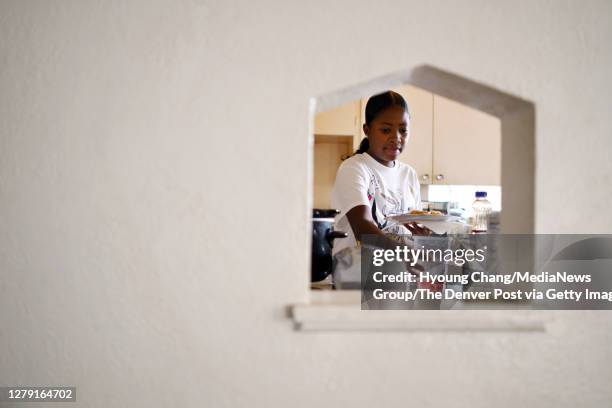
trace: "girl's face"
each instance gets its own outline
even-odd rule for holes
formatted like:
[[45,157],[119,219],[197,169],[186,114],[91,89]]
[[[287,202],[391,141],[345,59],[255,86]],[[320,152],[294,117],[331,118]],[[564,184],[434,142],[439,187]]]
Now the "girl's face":
[[369,147],[367,151],[370,155],[382,164],[390,167],[394,167],[394,162],[403,150],[406,141],[409,135],[409,118],[405,109],[399,106],[392,106],[380,112],[370,124],[370,126],[363,124],[363,130],[369,140]]

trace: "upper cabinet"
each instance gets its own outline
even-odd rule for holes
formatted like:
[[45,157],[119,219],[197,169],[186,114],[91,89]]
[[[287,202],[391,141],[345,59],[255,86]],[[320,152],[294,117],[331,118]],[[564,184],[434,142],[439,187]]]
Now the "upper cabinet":
[[462,185],[501,185],[501,123],[499,119],[446,98],[434,95],[433,100],[434,111],[433,130],[433,184]]
[[315,118],[315,125],[314,134],[320,135],[353,136],[360,133],[359,119],[360,101],[357,100],[328,111],[318,113]]

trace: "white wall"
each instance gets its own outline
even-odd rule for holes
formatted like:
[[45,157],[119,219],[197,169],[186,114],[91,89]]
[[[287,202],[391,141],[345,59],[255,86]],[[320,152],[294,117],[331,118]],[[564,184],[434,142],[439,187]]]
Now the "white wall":
[[191,406],[229,407],[396,406],[604,406],[612,397],[612,314],[605,312],[561,313],[547,334],[457,333],[295,333],[285,315],[285,305],[306,300],[308,249],[307,166],[307,117],[309,97],[425,62],[533,101],[537,110],[537,231],[542,232],[612,232],[612,181],[610,99],[612,92],[612,3],[605,1],[446,1],[332,2],[92,1],[3,1],[0,5],[0,384],[61,384],[78,386],[78,406],[112,407]]

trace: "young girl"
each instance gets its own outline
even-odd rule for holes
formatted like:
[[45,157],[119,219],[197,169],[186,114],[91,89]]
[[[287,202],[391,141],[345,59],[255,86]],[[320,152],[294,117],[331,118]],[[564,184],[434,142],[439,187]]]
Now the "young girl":
[[[420,188],[416,172],[412,167],[397,160],[404,148],[409,136],[409,111],[407,103],[401,95],[391,90],[371,97],[366,104],[363,132],[367,136],[362,141],[356,153],[342,163],[338,170],[331,198],[332,207],[340,210],[334,229],[347,232],[348,238],[334,241],[333,254],[347,247],[354,247],[363,234],[384,235],[383,230],[387,225],[386,217],[390,215],[406,213],[413,209],[421,209]],[[413,234],[428,234],[428,230],[415,224],[407,226]],[[393,233],[408,233],[408,230],[399,225]]]

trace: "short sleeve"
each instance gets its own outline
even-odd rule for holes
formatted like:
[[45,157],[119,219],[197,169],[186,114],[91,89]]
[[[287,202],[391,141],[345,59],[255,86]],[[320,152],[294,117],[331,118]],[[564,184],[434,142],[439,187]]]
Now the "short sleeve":
[[332,191],[331,204],[333,208],[340,210],[340,216],[344,215],[353,208],[360,205],[365,205],[369,206],[370,202],[368,196],[368,190],[370,182],[370,176],[364,166],[357,163],[344,162],[338,169],[334,186]]

